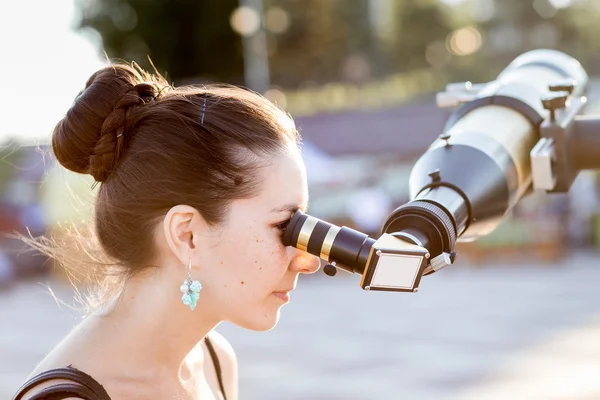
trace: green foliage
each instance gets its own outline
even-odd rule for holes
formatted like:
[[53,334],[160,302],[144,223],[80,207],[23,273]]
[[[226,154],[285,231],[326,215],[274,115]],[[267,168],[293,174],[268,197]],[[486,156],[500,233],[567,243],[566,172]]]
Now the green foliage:
[[269,41],[276,49],[269,60],[273,83],[288,88],[297,86],[304,82],[323,83],[340,80],[340,68],[348,56],[357,53],[369,55],[373,41],[367,25],[366,0],[296,0],[280,1],[272,0],[265,3],[265,7],[282,7],[291,18],[289,30],[281,34],[269,34]]
[[[369,18],[369,0],[264,0],[265,12],[274,7],[283,9],[289,17],[289,27],[285,32],[274,33],[267,30],[271,79],[274,84],[286,88],[294,88],[306,82],[321,84],[334,81],[358,80],[362,81],[426,66],[425,48],[433,39],[443,39],[450,29],[440,6],[431,1],[416,0],[392,3],[394,15],[400,22],[401,31],[393,32],[390,40],[378,41]],[[142,0],[79,0],[82,16],[80,27],[96,29],[102,37],[104,49],[109,57],[135,61],[147,68],[146,56],[150,56],[160,72],[165,72],[175,81],[201,79],[243,83],[242,42],[230,27],[230,16],[238,5],[238,1],[158,0],[150,2]],[[348,76],[346,65],[358,59],[366,70],[359,78]]]
[[[600,34],[600,6],[597,0],[577,0],[565,9],[555,9],[549,0],[466,0],[453,7],[438,0],[263,0],[265,15],[276,8],[287,15],[288,23],[285,30],[274,31],[265,23],[272,85],[292,90],[335,82],[360,84],[410,71],[430,68],[453,80],[489,81],[515,57],[528,50],[541,47],[562,50],[579,59],[592,76],[599,66]],[[243,49],[241,39],[230,26],[230,17],[241,2],[233,0],[79,0],[82,11],[81,27],[93,28],[99,32],[108,56],[137,62],[148,68],[146,57],[150,56],[161,73],[165,72],[177,84],[200,80],[223,81],[243,85]],[[471,26],[480,36],[481,45],[477,50],[460,55],[450,50],[449,41],[454,30]],[[481,11],[492,10],[487,17],[481,17]]]
[[82,18],[79,26],[83,28],[92,28],[99,32],[102,38],[104,50],[110,58],[119,58],[128,61],[135,61],[146,68],[150,68],[147,58],[149,56],[160,72],[179,83],[189,79],[221,80],[236,83],[243,83],[243,62],[240,38],[232,30],[229,25],[229,17],[238,4],[237,0],[220,0],[216,1],[198,0],[79,0]]
[[451,22],[443,7],[437,2],[433,1],[414,0],[416,1],[400,2],[395,12],[395,19],[399,25],[396,40],[392,43],[391,58],[395,70],[405,71],[411,69],[429,67],[430,65],[426,59],[426,48],[432,43],[438,41],[444,42],[448,34],[452,32]]

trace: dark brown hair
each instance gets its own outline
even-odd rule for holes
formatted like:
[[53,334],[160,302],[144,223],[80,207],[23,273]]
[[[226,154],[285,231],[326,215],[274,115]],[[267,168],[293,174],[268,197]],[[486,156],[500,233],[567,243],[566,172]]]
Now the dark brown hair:
[[[52,148],[57,160],[69,170],[93,176],[100,185],[95,205],[95,235],[105,258],[100,273],[118,272],[121,282],[149,266],[155,258],[154,233],[156,225],[171,207],[180,204],[189,205],[197,209],[209,224],[222,223],[228,205],[235,199],[248,198],[257,194],[258,185],[256,169],[268,164],[270,156],[281,152],[289,142],[298,143],[299,136],[290,117],[262,96],[250,91],[230,86],[187,87],[181,88],[170,87],[162,77],[148,74],[134,66],[117,64],[106,67],[93,74],[63,119],[57,124],[52,137]],[[98,253],[86,250],[89,255]]]

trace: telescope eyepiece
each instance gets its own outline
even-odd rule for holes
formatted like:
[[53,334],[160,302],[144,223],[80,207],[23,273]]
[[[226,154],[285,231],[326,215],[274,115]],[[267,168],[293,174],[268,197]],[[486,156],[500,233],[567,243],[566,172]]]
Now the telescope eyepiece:
[[284,233],[283,242],[284,246],[291,246],[317,256],[330,263],[335,262],[337,267],[353,273],[363,273],[370,251],[375,240],[360,232],[346,227],[340,227],[303,213],[299,209],[290,220]]

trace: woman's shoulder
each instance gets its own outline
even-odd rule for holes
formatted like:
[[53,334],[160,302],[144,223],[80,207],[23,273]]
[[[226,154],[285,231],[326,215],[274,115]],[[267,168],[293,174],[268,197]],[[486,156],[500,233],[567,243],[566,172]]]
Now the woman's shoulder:
[[223,335],[214,330],[207,336],[213,346],[218,356],[221,361],[222,358],[223,362],[231,362],[236,363],[236,355],[232,345],[230,343]]
[[67,400],[76,399],[87,399],[91,396],[95,399],[106,400],[110,400],[110,397],[102,385],[89,375],[69,365],[63,368],[57,368],[45,371],[31,377],[21,387],[13,399],[16,400],[27,400],[33,398],[59,398]]
[[237,358],[234,349],[228,340],[223,335],[213,330],[208,336],[210,343],[214,349],[220,366],[222,379],[226,394],[228,400],[235,400],[238,396],[238,373]]

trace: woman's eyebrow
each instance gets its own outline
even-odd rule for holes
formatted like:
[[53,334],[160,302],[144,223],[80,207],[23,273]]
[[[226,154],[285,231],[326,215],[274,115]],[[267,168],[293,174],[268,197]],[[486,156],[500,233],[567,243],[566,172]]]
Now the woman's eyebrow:
[[291,203],[278,207],[272,209],[271,212],[294,212],[298,210],[298,209],[302,209],[302,207],[300,207],[296,204]]

